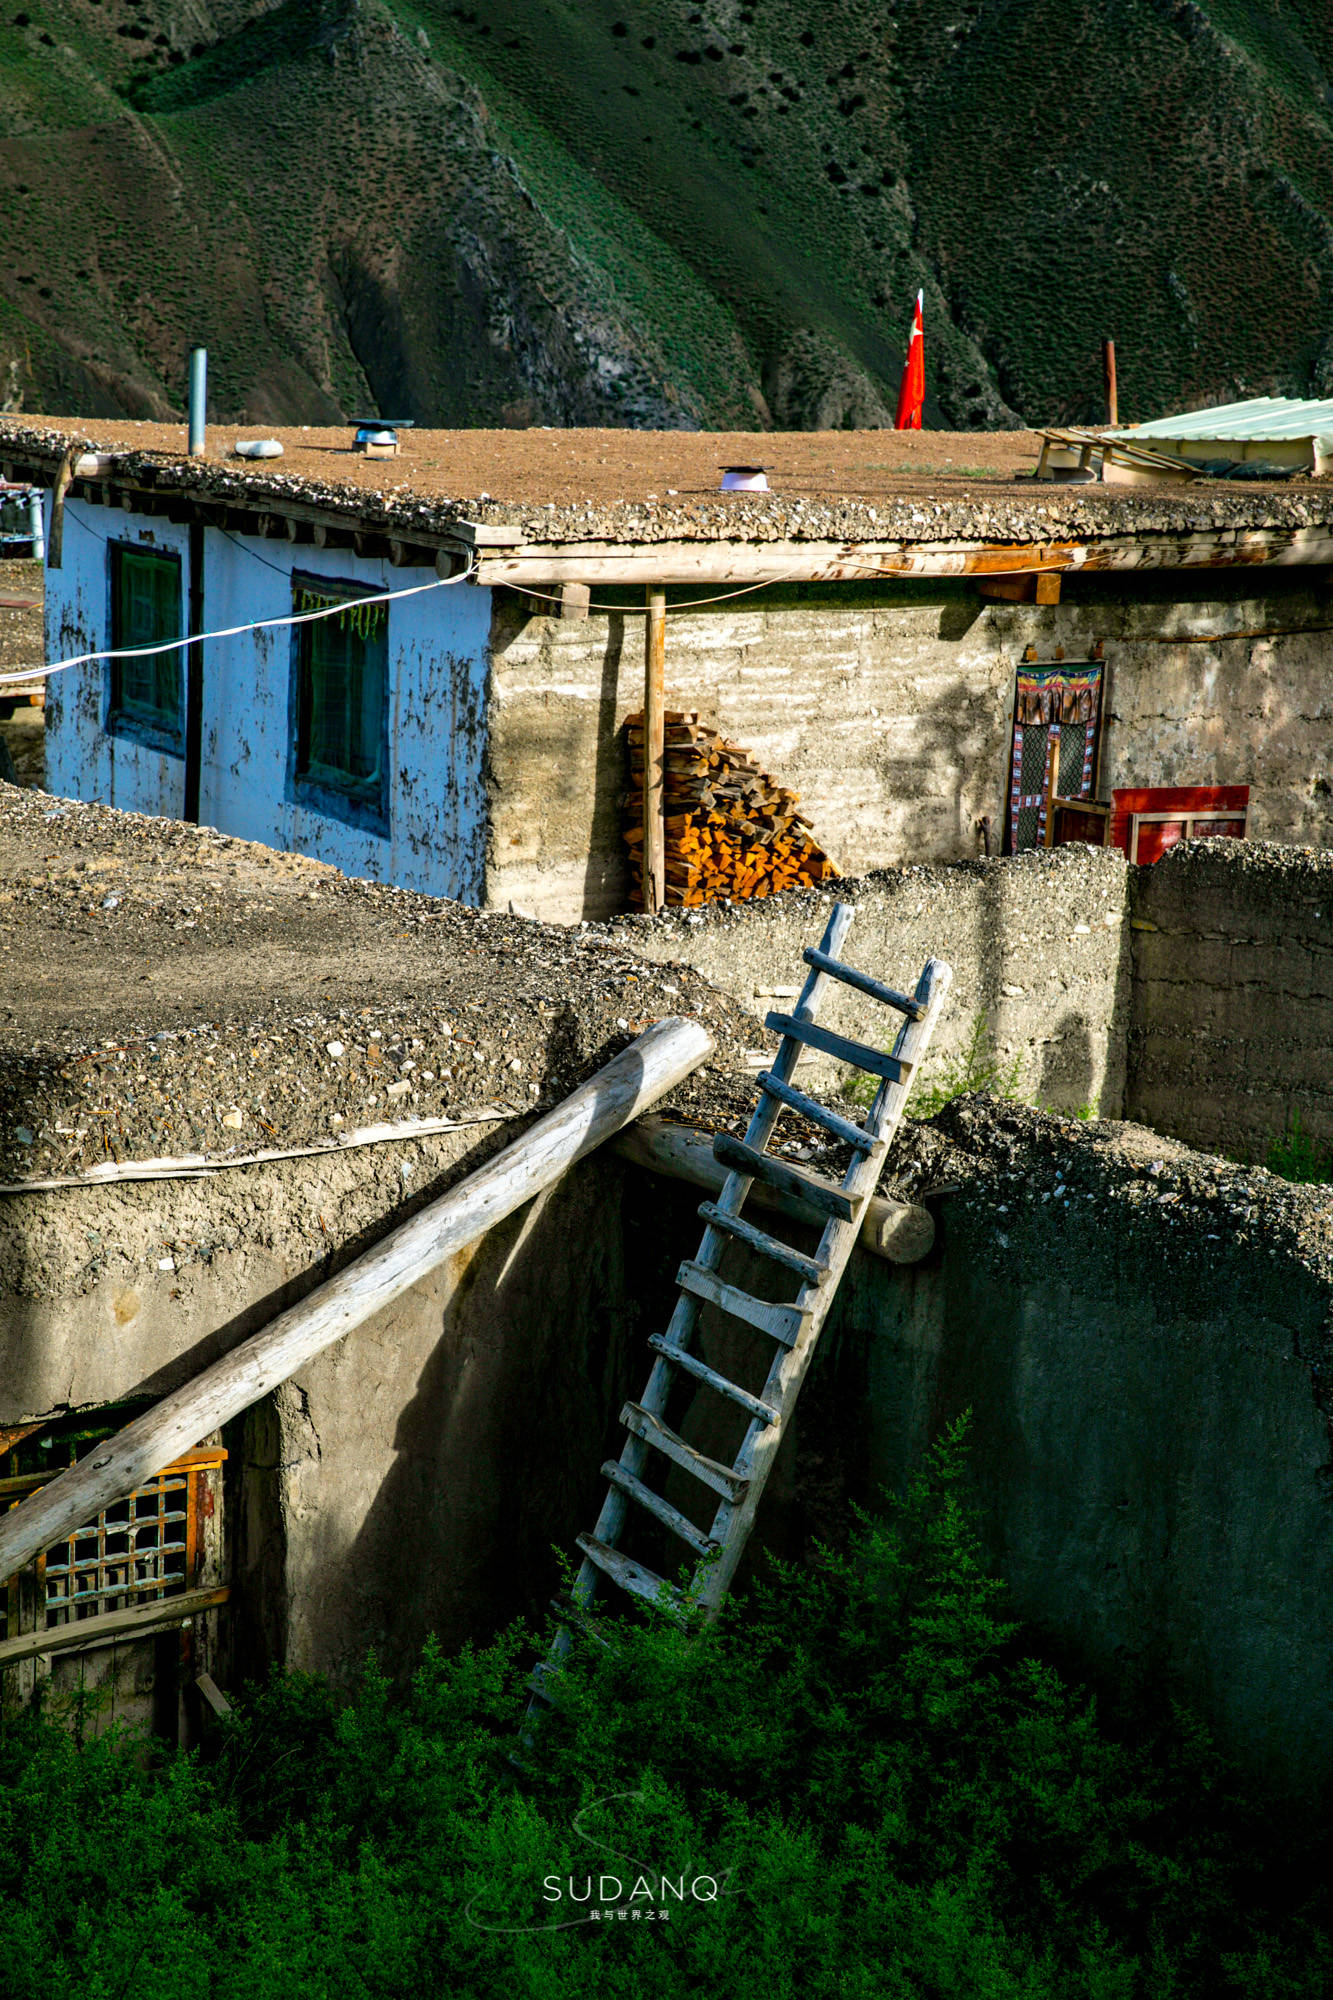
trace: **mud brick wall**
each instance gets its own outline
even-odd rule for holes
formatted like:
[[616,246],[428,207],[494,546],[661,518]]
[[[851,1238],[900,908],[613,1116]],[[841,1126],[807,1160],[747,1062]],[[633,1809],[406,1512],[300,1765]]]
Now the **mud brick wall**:
[[1305,1130],[1323,1142],[1333,1141],[1333,853],[1249,842],[1210,841],[1175,850],[1156,866],[1131,871],[1132,972],[1126,1115],[1204,1149],[1262,1161],[1269,1144],[1298,1115]]
[[[801,951],[819,939],[835,900],[851,900],[858,911],[844,952],[849,963],[909,991],[929,955],[947,959],[956,980],[922,1077],[927,1088],[960,1060],[978,1026],[984,1055],[1027,1100],[1070,1112],[1093,1106],[1102,1116],[1122,1116],[1130,989],[1125,862],[1119,852],[1074,846],[999,860],[889,870],[770,900],[620,919],[606,929],[617,942],[647,958],[691,964],[756,1015],[755,1048],[774,1046],[759,1024],[766,1012],[787,1010],[806,973]],[[828,993],[819,1018],[838,1032],[887,1046],[901,1022],[896,1014],[840,985]],[[839,1066],[809,1055],[802,1073],[826,1081],[842,1073]]]

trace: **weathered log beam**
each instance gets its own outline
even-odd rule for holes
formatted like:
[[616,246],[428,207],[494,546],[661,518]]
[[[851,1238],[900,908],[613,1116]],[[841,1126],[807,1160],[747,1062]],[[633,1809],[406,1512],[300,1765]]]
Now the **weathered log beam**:
[[578,581],[594,586],[690,585],[824,581],[1023,577],[1094,572],[1328,564],[1333,562],[1333,528],[1272,528],[1129,534],[1079,541],[990,545],[974,541],[853,543],[707,541],[618,545],[609,543],[529,545],[502,551],[478,550],[477,583],[538,588]]
[[[627,1161],[649,1171],[685,1181],[715,1194],[722,1186],[727,1173],[712,1155],[712,1133],[648,1116],[620,1134],[612,1149]],[[893,1263],[920,1262],[934,1246],[935,1224],[929,1210],[876,1195],[868,1202],[859,1237],[861,1247]],[[810,1214],[802,1206],[756,1180],[746,1200],[808,1224]]]
[[654,1105],[712,1052],[713,1042],[698,1022],[673,1017],[659,1022],[494,1158],[301,1301],[0,1518],[0,1580],[11,1577],[43,1549],[88,1522],[102,1509],[129,1494],[181,1452],[251,1405],[327,1347],[379,1311],[560,1177],[567,1169]]

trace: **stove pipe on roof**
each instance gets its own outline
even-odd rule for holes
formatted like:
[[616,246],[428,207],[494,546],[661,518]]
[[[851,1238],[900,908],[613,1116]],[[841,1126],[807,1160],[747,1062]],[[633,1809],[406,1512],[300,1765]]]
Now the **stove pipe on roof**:
[[205,436],[207,369],[207,352],[202,346],[191,350],[189,370],[188,411],[188,456],[205,456],[206,445]]

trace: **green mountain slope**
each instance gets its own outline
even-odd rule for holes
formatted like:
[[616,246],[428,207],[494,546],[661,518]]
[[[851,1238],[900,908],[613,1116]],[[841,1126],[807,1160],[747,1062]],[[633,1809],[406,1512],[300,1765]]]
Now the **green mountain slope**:
[[818,11],[780,0],[200,0],[0,0],[0,406],[165,416],[179,411],[187,347],[207,343],[218,416],[310,422],[374,408],[431,422],[828,427],[890,419],[913,292],[926,290],[930,421],[960,427],[1097,417],[1102,334],[1116,335],[1126,415],[1250,393],[1333,392],[1333,8],[1311,0],[828,0]]

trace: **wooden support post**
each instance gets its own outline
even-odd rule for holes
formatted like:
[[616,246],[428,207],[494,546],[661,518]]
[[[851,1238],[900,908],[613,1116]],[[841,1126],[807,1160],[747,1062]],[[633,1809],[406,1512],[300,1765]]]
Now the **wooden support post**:
[[140,1486],[178,1455],[263,1396],[352,1329],[369,1319],[563,1175],[567,1169],[659,1101],[712,1053],[713,1041],[698,1021],[670,1017],[656,1023],[508,1147],[263,1328],[0,1517],[0,1584],[37,1555]]
[[664,766],[665,750],[665,590],[650,586],[647,591],[645,658],[644,745],[642,888],[643,910],[654,914],[665,906]]
[[77,455],[72,449],[66,453],[57,472],[53,488],[50,525],[47,537],[46,566],[48,570],[61,568],[63,559],[63,534],[65,497],[71,482],[74,462]]
[[1113,339],[1107,338],[1103,340],[1103,363],[1108,425],[1115,428],[1118,424],[1118,403],[1115,344]]
[[204,596],[205,530],[197,520],[188,528],[188,632],[191,640],[186,650],[183,813],[186,823],[199,823],[202,772],[202,729],[204,694],[204,648],[200,636],[204,630]]

